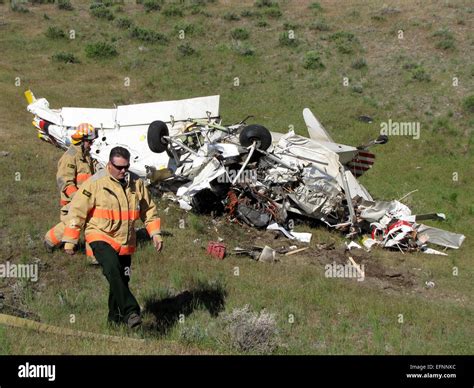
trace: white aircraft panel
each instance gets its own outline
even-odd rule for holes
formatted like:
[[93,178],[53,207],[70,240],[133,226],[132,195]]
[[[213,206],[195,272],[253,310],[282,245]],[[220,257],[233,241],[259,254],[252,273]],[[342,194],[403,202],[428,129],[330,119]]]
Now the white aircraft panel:
[[210,96],[172,101],[157,102],[122,106],[118,106],[117,111],[117,121],[120,126],[137,125],[147,125],[154,121],[159,120],[170,123],[172,115],[175,121],[183,121],[191,118],[196,119],[208,117],[206,112],[211,112],[211,117],[219,117],[219,95],[214,96]]
[[92,124],[95,128],[115,128],[115,121],[116,109],[108,109],[86,108],[78,108],[66,107],[61,109],[61,116],[63,120],[62,124],[68,127],[74,127],[82,123],[88,123]]

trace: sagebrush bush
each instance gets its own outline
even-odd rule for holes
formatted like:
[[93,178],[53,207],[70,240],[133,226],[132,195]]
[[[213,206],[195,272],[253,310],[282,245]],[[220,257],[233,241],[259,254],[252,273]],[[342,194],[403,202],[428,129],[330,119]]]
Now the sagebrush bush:
[[335,42],[342,41],[354,42],[358,42],[357,38],[353,33],[345,31],[339,31],[329,35],[328,39]]
[[371,16],[371,19],[376,21],[381,22],[386,20],[386,17],[382,15],[378,14],[375,14]]
[[449,29],[445,28],[442,28],[433,33],[434,38],[435,37],[437,37],[445,39],[454,39],[454,37],[452,33]]
[[455,47],[455,40],[454,36],[450,30],[446,28],[442,28],[433,33],[433,37],[437,38],[439,39],[437,43],[435,45],[436,48],[445,50],[454,49]]
[[279,7],[279,5],[276,1],[268,0],[258,0],[253,4],[257,7],[260,8],[271,7],[271,8],[275,7]]
[[130,19],[126,18],[118,18],[117,20],[116,18],[115,24],[117,27],[121,29],[125,29],[125,30],[131,27],[133,23]]
[[188,35],[188,34],[191,35],[195,33],[201,33],[202,31],[202,27],[191,23],[181,22],[174,25],[174,30],[177,34],[181,31]]
[[172,17],[182,17],[184,14],[182,7],[181,7],[177,4],[169,4],[163,8],[162,12],[165,16]]
[[349,54],[353,53],[355,48],[359,43],[358,39],[353,33],[345,31],[339,31],[328,36],[328,40],[334,42],[338,51],[344,54]]
[[131,28],[130,33],[131,37],[145,42],[154,43],[167,44],[168,42],[168,38],[163,34],[150,30],[135,26],[135,27]]
[[231,346],[236,349],[243,352],[253,352],[267,354],[272,353],[278,346],[278,330],[274,314],[270,314],[264,309],[259,314],[250,311],[249,304],[240,309],[236,308],[230,313],[221,315],[226,326],[226,331],[230,338]]
[[427,71],[425,70],[423,66],[419,65],[418,65],[412,69],[412,79],[422,82],[427,82],[431,81],[431,78]]
[[304,59],[303,60],[303,67],[306,69],[320,69],[325,67],[320,56],[320,53],[316,51],[308,51],[305,55]]
[[114,20],[115,17],[111,10],[102,3],[95,3],[90,6],[90,11],[91,15],[100,19],[110,20],[108,21]]
[[70,0],[58,0],[57,4],[58,8],[62,10],[66,10],[70,11],[74,9],[74,8],[71,3]]
[[367,63],[365,59],[363,58],[358,58],[352,62],[351,67],[355,69],[361,69],[367,67]]
[[299,41],[288,31],[284,31],[286,32],[281,33],[279,37],[279,41],[280,45],[285,46],[294,47],[298,45],[299,45]]
[[323,20],[319,20],[313,23],[309,26],[310,30],[322,31],[322,32],[331,30],[331,26],[325,21]]
[[432,128],[433,132],[448,132],[453,129],[452,128],[451,124],[448,117],[439,117],[434,120]]
[[61,39],[66,38],[66,34],[61,28],[54,26],[49,26],[45,34],[47,38],[52,39]]
[[204,341],[208,335],[207,336],[207,331],[196,324],[190,326],[185,326],[181,328],[179,335],[180,341],[188,345],[193,344],[198,344]]
[[320,12],[324,10],[323,9],[320,3],[318,2],[314,2],[309,5],[309,7],[310,9],[316,12]]
[[60,52],[58,53],[57,53],[52,56],[52,60],[56,62],[69,63],[79,63],[79,61],[75,56],[74,54],[65,52]]
[[454,40],[446,39],[444,39],[436,43],[435,47],[439,49],[447,50],[456,48],[455,47],[455,43]]
[[250,34],[247,29],[243,28],[236,28],[231,31],[231,36],[233,39],[240,40],[245,40],[249,38]]
[[240,18],[236,13],[232,12],[228,12],[223,15],[223,19],[227,20],[228,21],[235,21],[240,20]]
[[474,113],[474,95],[470,95],[463,100],[463,107],[466,111],[470,113]]
[[118,55],[116,48],[112,45],[106,42],[96,42],[87,44],[85,48],[86,56],[90,58],[102,59],[114,57]]
[[240,44],[240,41],[239,44],[233,46],[233,50],[237,53],[242,56],[254,56],[255,54],[255,48],[248,44],[249,43]]
[[283,28],[286,30],[294,30],[298,28],[299,26],[299,25],[293,22],[289,21],[283,24]]
[[240,15],[242,17],[248,18],[259,17],[261,16],[261,13],[259,11],[255,11],[248,9],[246,9],[242,11]]
[[145,0],[143,3],[144,7],[147,12],[155,11],[159,11],[161,8],[162,1],[160,0]]
[[280,18],[282,15],[282,13],[280,9],[276,7],[270,7],[272,8],[268,8],[264,9],[263,14],[264,15],[265,15],[272,18]]
[[189,42],[185,42],[187,43],[182,44],[177,47],[179,56],[185,57],[188,56],[192,56],[198,53],[197,52],[194,48],[192,48]]
[[352,91],[359,94],[363,93],[363,86],[360,84],[356,84],[351,87],[351,89]]

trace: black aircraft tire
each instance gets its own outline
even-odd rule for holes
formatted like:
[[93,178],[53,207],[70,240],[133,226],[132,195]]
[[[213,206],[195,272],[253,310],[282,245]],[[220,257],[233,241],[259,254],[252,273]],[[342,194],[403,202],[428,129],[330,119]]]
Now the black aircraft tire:
[[260,142],[259,148],[265,151],[269,148],[272,142],[272,138],[271,134],[268,129],[261,125],[253,124],[254,125],[249,125],[244,128],[240,134],[239,140],[242,146],[247,147],[252,145],[254,141]]
[[169,136],[169,131],[167,126],[164,122],[160,121],[153,121],[149,126],[147,134],[147,139],[148,145],[151,151],[155,153],[161,153],[167,150],[168,142],[162,137]]

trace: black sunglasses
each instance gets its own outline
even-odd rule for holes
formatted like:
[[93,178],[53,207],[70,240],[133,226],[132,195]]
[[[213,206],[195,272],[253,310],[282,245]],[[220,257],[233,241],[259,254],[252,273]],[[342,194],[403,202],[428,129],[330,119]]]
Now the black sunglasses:
[[123,169],[128,170],[130,166],[130,164],[129,164],[122,166],[115,165],[114,163],[110,161],[111,165],[116,169],[120,171],[125,170]]

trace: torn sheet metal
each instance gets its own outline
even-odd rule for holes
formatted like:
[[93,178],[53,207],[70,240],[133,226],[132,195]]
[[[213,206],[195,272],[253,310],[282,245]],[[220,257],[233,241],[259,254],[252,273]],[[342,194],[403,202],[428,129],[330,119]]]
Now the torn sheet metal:
[[241,203],[237,205],[237,212],[239,216],[243,221],[249,225],[254,227],[261,228],[266,227],[271,222],[272,218],[271,214],[262,210],[257,210],[251,206]]
[[415,222],[425,220],[432,220],[445,221],[447,216],[443,213],[430,213],[428,214],[424,214],[408,216],[404,217],[404,219],[411,222]]
[[388,221],[394,218],[397,219],[404,219],[407,217],[411,216],[411,210],[405,205],[395,200],[393,201],[369,201],[363,202],[359,207],[360,213],[359,217],[369,222],[377,222],[385,226],[387,225]]
[[445,256],[449,256],[445,253],[431,248],[427,248],[421,249],[421,251],[422,253],[429,254]]
[[387,232],[386,232],[384,237],[383,246],[388,248],[392,247],[396,247],[400,249],[409,247],[410,240],[414,239],[415,235],[415,230],[414,225],[406,221],[399,220],[387,228]]
[[418,234],[428,236],[428,242],[434,244],[442,246],[449,248],[456,249],[460,248],[462,244],[465,239],[465,235],[454,233],[422,224],[420,224],[417,229]]
[[[348,184],[350,192],[351,198],[353,199],[359,196],[365,200],[369,201],[373,201],[372,197],[365,187],[357,181],[353,174],[348,170],[345,171],[346,180]],[[341,178],[339,174],[338,176],[338,181],[341,186]]]
[[354,248],[357,249],[362,249],[362,246],[361,246],[355,242],[353,241],[349,242],[351,243],[347,243],[346,241],[345,245],[347,250],[350,250]]
[[271,223],[267,228],[267,230],[274,231],[279,231],[283,233],[287,238],[296,240],[300,242],[306,243],[310,243],[312,237],[312,233],[288,231],[284,228],[276,223]]
[[283,184],[289,182],[297,182],[298,178],[295,173],[283,167],[274,167],[267,170],[264,178],[263,183],[268,185],[271,184]]
[[334,211],[341,206],[343,198],[341,191],[336,188],[333,182],[321,179],[316,180],[312,180],[307,183],[296,188],[293,193],[287,195],[292,200],[295,205],[305,213],[315,217],[319,218],[323,215],[326,215]]
[[201,171],[193,180],[192,182],[185,184],[179,188],[176,194],[178,198],[188,201],[190,201],[190,198],[196,193],[206,188],[210,188],[210,182],[216,178],[226,173],[224,166],[220,162],[213,158],[208,163]]

